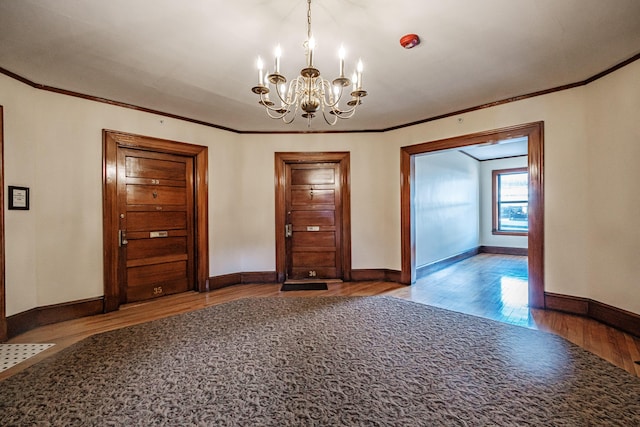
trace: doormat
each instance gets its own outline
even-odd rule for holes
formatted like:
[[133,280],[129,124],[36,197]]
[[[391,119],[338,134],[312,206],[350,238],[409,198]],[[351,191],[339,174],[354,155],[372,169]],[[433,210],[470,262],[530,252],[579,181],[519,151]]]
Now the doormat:
[[307,290],[328,290],[328,286],[326,282],[306,282],[304,283],[284,283],[281,288],[281,291],[286,291]]
[[0,372],[10,368],[27,359],[34,356],[43,351],[55,345],[53,344],[0,344]]

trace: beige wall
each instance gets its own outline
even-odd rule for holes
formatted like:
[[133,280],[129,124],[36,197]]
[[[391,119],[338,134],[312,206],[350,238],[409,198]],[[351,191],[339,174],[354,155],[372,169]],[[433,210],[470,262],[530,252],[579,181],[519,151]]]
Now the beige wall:
[[586,209],[578,214],[587,218],[586,248],[587,252],[583,267],[587,272],[590,295],[593,299],[640,314],[640,217],[640,168],[637,163],[640,158],[640,60],[589,85],[589,99],[587,117],[589,131],[586,152],[586,166],[588,173],[582,185],[587,189]]
[[480,199],[479,171],[481,163],[458,150],[448,150],[415,157],[413,199],[415,214],[415,264],[417,269],[461,254],[479,247]]
[[[638,151],[638,113],[640,60],[591,85],[485,109],[457,117],[448,118],[386,133],[285,135],[241,135],[122,108],[37,90],[0,74],[0,101],[5,113],[5,184],[31,187],[31,211],[6,211],[6,278],[7,316],[35,307],[102,295],[101,129],[105,128],[209,146],[209,181],[210,275],[244,271],[275,271],[273,153],[277,151],[351,151],[352,267],[400,269],[400,225],[399,150],[402,146],[540,120],[545,120],[545,278],[547,291],[591,298],[640,314],[640,299],[637,293],[638,228],[627,220],[639,214],[640,194],[635,187],[640,178],[629,162]],[[614,189],[599,180],[604,177],[618,185]]]

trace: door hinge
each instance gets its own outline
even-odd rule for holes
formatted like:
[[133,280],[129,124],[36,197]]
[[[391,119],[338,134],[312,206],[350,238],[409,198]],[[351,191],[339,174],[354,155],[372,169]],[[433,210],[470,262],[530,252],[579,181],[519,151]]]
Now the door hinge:
[[292,228],[292,224],[286,224],[285,227],[285,237],[292,237],[292,232],[293,234]]

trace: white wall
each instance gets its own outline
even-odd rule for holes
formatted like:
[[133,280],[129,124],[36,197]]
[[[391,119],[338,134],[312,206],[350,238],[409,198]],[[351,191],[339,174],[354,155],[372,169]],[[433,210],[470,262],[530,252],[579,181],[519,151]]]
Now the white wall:
[[510,247],[513,248],[528,248],[528,236],[493,235],[492,231],[493,227],[493,215],[492,217],[493,201],[492,174],[493,170],[527,167],[528,163],[526,156],[510,158],[484,161],[480,162],[480,195],[481,199],[480,216],[480,245],[485,246]]
[[102,129],[106,128],[205,145],[210,148],[210,179],[209,199],[213,201],[209,219],[212,231],[210,239],[212,261],[226,253],[212,238],[217,237],[218,225],[227,219],[223,203],[233,197],[234,188],[229,186],[227,177],[235,175],[234,163],[223,160],[235,154],[237,135],[215,129],[145,113],[35,89],[5,76],[0,76],[0,104],[4,106],[4,133],[5,185],[20,185],[30,187],[30,211],[8,211],[5,207],[6,255],[6,313],[10,315],[36,307],[103,295],[102,238]]
[[546,291],[595,299],[640,314],[640,295],[637,291],[639,229],[630,220],[638,217],[640,200],[638,168],[634,166],[639,154],[640,60],[589,85],[468,113],[386,133],[296,135],[239,135],[146,113],[37,90],[0,74],[0,103],[5,109],[5,185],[25,185],[32,189],[31,211],[6,211],[6,278],[7,316],[30,308],[102,295],[101,129],[105,128],[209,146],[210,275],[244,271],[275,270],[273,155],[274,151],[351,151],[351,167],[353,268],[377,268],[400,269],[400,147],[413,144],[541,120],[545,121],[545,279]]
[[[640,227],[638,223],[640,216],[640,168],[638,163],[640,158],[640,60],[635,62],[589,85],[588,90],[589,99],[587,113],[589,143],[586,149],[586,166],[588,173],[582,185],[587,189],[586,210],[574,210],[572,205],[566,205],[566,209],[575,215],[586,218],[586,241],[587,251],[582,268],[586,269],[590,297],[598,301],[640,314]],[[573,169],[575,162],[567,165],[568,173]]]
[[479,247],[479,213],[480,209],[479,192],[479,162],[456,150],[452,150],[416,156],[415,161],[415,197],[414,195],[416,246],[415,264],[418,268],[465,252]]

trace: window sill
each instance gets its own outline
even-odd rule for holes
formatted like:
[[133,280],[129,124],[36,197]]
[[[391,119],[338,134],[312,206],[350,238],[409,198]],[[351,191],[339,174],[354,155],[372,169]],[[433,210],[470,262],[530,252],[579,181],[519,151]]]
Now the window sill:
[[492,230],[492,234],[495,235],[514,236],[528,236],[528,232],[505,231],[493,230]]

